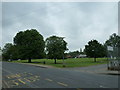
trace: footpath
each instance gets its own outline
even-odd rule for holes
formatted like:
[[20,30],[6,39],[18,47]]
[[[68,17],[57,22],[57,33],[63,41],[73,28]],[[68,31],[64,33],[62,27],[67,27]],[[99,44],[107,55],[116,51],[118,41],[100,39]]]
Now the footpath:
[[120,75],[120,71],[108,70],[107,68],[107,64],[103,64],[101,65],[97,65],[85,67],[81,67],[69,68],[69,69],[77,71],[85,72],[92,73],[102,74],[115,75]]
[[[62,68],[64,69],[73,70],[82,72],[93,73],[102,74],[115,75],[120,75],[120,71],[108,70],[107,68],[107,64],[103,64],[101,65],[97,65],[85,67],[81,67],[67,68]],[[18,64],[23,64],[37,66],[43,68],[58,68],[56,67],[55,67],[48,65],[32,64],[28,63],[20,63]]]
[[53,66],[47,65],[38,64],[28,63],[17,63],[19,64],[23,64],[28,65],[37,66],[43,68],[55,68]]

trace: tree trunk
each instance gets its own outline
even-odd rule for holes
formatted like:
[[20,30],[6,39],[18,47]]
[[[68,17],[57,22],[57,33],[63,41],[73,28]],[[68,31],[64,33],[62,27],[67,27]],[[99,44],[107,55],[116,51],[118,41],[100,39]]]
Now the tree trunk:
[[94,62],[96,62],[96,57],[94,57]]
[[29,58],[28,61],[28,63],[31,63],[31,58]]
[[56,59],[53,60],[55,60],[54,64],[56,64]]

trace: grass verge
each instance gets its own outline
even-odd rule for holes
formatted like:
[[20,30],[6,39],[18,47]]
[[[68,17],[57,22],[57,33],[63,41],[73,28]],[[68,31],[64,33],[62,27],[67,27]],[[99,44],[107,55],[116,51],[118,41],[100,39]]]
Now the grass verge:
[[[32,59],[32,64],[36,64],[49,65],[51,66],[63,68],[64,66],[67,67],[83,67],[95,65],[103,64],[107,64],[107,59],[105,58],[97,58],[97,60],[95,63],[93,58],[75,58],[77,59],[73,58],[68,58],[70,59],[64,59],[64,64],[62,59],[58,60],[57,59],[57,64],[54,64],[54,60],[52,59]],[[11,62],[22,63],[28,63],[28,60],[16,60],[14,61]],[[43,63],[45,60],[45,64]]]

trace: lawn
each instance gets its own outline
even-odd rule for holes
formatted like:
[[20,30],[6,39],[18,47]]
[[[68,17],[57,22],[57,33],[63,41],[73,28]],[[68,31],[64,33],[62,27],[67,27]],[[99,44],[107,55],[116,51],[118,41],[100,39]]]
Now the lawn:
[[[96,61],[95,63],[93,58],[75,58],[77,59],[73,58],[68,58],[70,59],[64,59],[64,63],[65,67],[83,67],[95,65],[102,64],[106,64],[107,63],[107,59],[105,58],[97,58],[97,63]],[[48,65],[58,67],[63,68],[63,60],[61,59],[62,60],[57,60],[57,64],[54,64],[54,60],[52,59],[32,59],[32,63],[35,64],[42,64],[43,66],[44,63],[43,62],[45,61],[45,65]],[[13,62],[22,63],[28,63],[28,60],[19,60],[15,61],[11,61]]]

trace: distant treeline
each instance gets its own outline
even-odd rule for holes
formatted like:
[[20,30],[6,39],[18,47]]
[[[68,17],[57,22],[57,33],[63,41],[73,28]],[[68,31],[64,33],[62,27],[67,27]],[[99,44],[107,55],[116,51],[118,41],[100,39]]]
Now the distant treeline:
[[38,59],[45,58],[54,59],[56,64],[56,60],[58,59],[62,59],[69,58],[70,55],[73,58],[77,57],[78,55],[83,54],[87,56],[88,57],[92,57],[96,58],[101,57],[106,57],[107,55],[107,46],[118,47],[120,47],[120,37],[114,33],[110,36],[108,40],[106,40],[104,44],[99,43],[97,40],[90,40],[88,43],[88,45],[85,45],[85,49],[82,51],[83,50],[70,52],[68,53],[66,53],[64,52],[68,50],[67,46],[67,42],[63,39],[66,37],[52,36],[48,37],[44,42],[44,38],[36,29],[32,29],[30,30],[22,31],[18,32],[14,38],[13,39],[13,44],[11,43],[6,43],[2,50],[2,59],[6,61],[11,60],[15,60],[22,59],[20,60],[27,59],[28,59],[28,62],[31,62],[31,59]]

